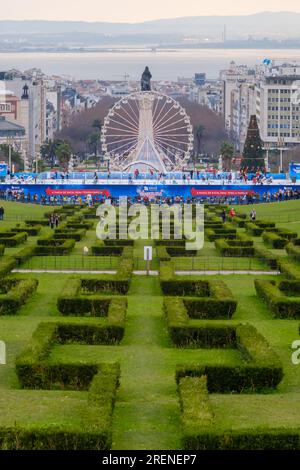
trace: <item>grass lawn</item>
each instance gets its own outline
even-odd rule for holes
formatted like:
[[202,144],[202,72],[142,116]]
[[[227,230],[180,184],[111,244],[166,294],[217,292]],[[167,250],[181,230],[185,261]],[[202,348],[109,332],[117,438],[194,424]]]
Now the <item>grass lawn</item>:
[[[183,363],[238,365],[242,360],[238,350],[175,348],[170,340],[163,311],[163,298],[158,277],[133,276],[129,292],[125,335],[121,343],[115,346],[97,346],[73,344],[52,346],[49,358],[50,363],[59,360],[69,364],[77,362],[86,363],[120,362],[121,376],[113,418],[113,450],[155,449],[160,450],[181,449],[182,436],[181,417],[175,374],[176,364]],[[39,282],[38,289],[14,316],[0,316],[0,340],[6,341],[8,358],[7,365],[0,365],[0,426],[13,426],[15,422],[25,427],[34,424],[40,426],[46,423],[56,426],[93,429],[102,423],[103,416],[100,409],[87,403],[87,393],[74,391],[20,390],[15,370],[15,356],[27,346],[32,334],[41,321],[102,322],[99,318],[61,317],[55,304],[65,282],[72,275],[64,274],[13,274],[17,278],[36,278]],[[291,343],[299,338],[299,320],[275,320],[267,306],[257,297],[254,286],[255,275],[237,275],[215,275],[212,279],[223,279],[238,301],[238,307],[232,319],[232,323],[251,323],[265,337],[281,359],[284,371],[284,377],[277,390],[256,394],[210,394],[216,426],[221,430],[269,427],[300,427],[300,367],[291,363]],[[89,230],[85,238],[76,244],[73,253],[67,257],[34,257],[21,267],[32,269],[43,269],[43,262],[47,263],[47,269],[97,269],[117,268],[120,257],[95,257],[82,255],[84,246],[91,247],[95,240],[94,230]],[[204,249],[194,258],[175,258],[175,269],[248,269],[269,270],[268,266],[253,258],[219,258],[212,243],[206,243]],[[259,218],[267,218],[267,212],[275,220],[285,217],[294,217],[300,229],[300,200],[289,202],[255,206]],[[6,202],[6,210],[16,216],[28,209],[32,213],[25,218],[41,217],[46,208]],[[135,268],[143,269],[143,247],[152,241],[136,241],[134,248]],[[16,252],[26,245],[6,250],[5,257]],[[260,278],[277,280],[281,277],[264,274]],[[243,206],[238,210],[250,212],[251,206]],[[26,244],[34,244],[36,237],[29,237]],[[285,250],[273,250],[274,253],[286,256]],[[158,261],[154,258],[151,268],[158,269]],[[292,224],[282,222],[277,225],[291,228]],[[51,228],[45,227],[43,233],[48,234]],[[256,238],[255,243],[262,244],[261,238]],[[97,275],[90,276],[97,279]]]

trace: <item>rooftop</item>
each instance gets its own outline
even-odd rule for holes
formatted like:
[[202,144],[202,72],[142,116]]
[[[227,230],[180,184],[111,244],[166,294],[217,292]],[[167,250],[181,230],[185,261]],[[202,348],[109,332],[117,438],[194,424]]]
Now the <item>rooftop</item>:
[[25,135],[25,131],[24,127],[6,120],[4,116],[0,116],[0,137],[9,137],[20,136]]

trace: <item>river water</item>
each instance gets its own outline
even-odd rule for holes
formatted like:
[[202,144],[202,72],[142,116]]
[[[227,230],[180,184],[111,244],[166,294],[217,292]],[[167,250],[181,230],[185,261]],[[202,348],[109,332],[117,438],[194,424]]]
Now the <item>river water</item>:
[[300,50],[274,50],[234,49],[230,50],[210,49],[193,50],[189,49],[182,50],[150,52],[146,51],[114,52],[56,53],[0,53],[0,71],[16,68],[22,70],[34,67],[40,68],[44,73],[62,75],[78,79],[122,80],[126,73],[131,80],[138,80],[145,66],[149,66],[153,76],[153,80],[168,80],[176,81],[179,76],[192,77],[197,72],[206,72],[208,78],[217,78],[221,69],[228,68],[230,61],[234,60],[239,64],[246,64],[252,66],[260,64],[265,57],[281,61],[294,60],[300,61]]

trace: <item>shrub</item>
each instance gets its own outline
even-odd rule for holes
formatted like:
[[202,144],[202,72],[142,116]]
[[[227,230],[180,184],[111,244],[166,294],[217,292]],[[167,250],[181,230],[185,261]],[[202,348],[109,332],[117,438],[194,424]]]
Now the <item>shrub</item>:
[[[278,357],[271,348],[263,336],[259,334],[253,326],[249,325],[239,325],[230,327],[235,331],[235,347],[240,351],[242,359],[241,363],[237,366],[224,365],[219,363],[206,365],[204,364],[186,364],[178,365],[176,371],[176,379],[178,384],[182,377],[188,376],[195,377],[207,376],[207,384],[209,393],[223,393],[249,391],[258,391],[276,387],[281,381],[283,377],[283,370],[282,365]],[[223,327],[229,327],[224,324]]]
[[[134,240],[128,239],[119,239],[115,240],[105,239],[107,240],[103,240],[104,245],[107,246],[120,246],[124,247],[129,246],[133,247],[134,243]],[[100,243],[100,240],[99,241]]]
[[14,257],[19,265],[20,265],[27,260],[33,256],[34,256],[35,251],[35,247],[33,246],[28,246],[19,251],[18,253],[14,255]]
[[297,286],[297,283],[293,283],[286,281],[282,284],[280,283],[278,284],[273,281],[259,280],[255,280],[255,286],[257,294],[266,302],[274,317],[277,318],[282,318],[291,319],[300,318],[300,290],[299,293],[299,297],[289,297],[288,295],[290,292],[287,286],[291,286],[290,289],[294,289],[295,294],[295,286]]
[[263,234],[264,229],[255,224],[256,223],[250,222],[246,222],[245,225],[246,231],[253,236],[261,236],[262,232]]
[[7,275],[9,273],[16,267],[17,263],[16,259],[13,257],[5,257],[4,259],[0,261],[0,279]]
[[244,240],[228,240],[220,239],[215,241],[215,246],[217,250],[222,256],[227,257],[249,257],[254,256],[255,252],[255,248],[253,246],[253,242]]
[[34,254],[37,255],[65,255],[70,253],[73,249],[75,245],[75,240],[71,239],[62,239],[62,240],[50,238],[51,239],[41,239],[37,241],[38,245],[35,247]]
[[296,264],[289,260],[283,259],[282,260],[278,260],[279,268],[281,272],[289,278],[292,279],[300,279],[300,267]]
[[277,269],[278,267],[278,260],[276,255],[275,255],[270,251],[264,248],[259,247],[255,247],[255,256],[259,259],[264,262],[268,265],[273,269]]
[[57,239],[61,240],[66,239],[72,239],[76,241],[79,241],[86,236],[86,230],[84,229],[72,230],[71,228],[70,230],[66,229],[56,229],[54,234],[53,235],[53,239]]
[[90,230],[93,228],[94,224],[93,222],[83,221],[85,222],[67,222],[66,224],[66,228],[67,230],[71,229],[78,230],[84,229],[86,232],[86,230]]
[[207,388],[207,381],[205,376],[199,377],[186,377],[180,380],[178,389],[181,408],[183,429],[182,448],[186,450],[238,450],[260,450],[264,449],[283,450],[295,450],[300,448],[299,433],[300,429],[291,429],[279,428],[273,429],[269,427],[256,429],[245,427],[239,430],[225,429],[220,429],[216,424],[214,420],[214,415]]
[[271,245],[274,249],[282,249],[287,245],[288,241],[287,239],[282,237],[276,233],[271,232],[267,231],[264,231],[262,235],[264,241]]
[[2,291],[2,295],[0,295],[0,315],[9,315],[16,314],[18,310],[26,301],[36,290],[39,282],[35,279],[30,279],[22,280],[16,279],[12,280],[4,279],[0,281],[0,291]]
[[235,239],[236,237],[237,230],[236,229],[233,225],[229,223],[225,223],[221,228],[214,228],[216,229],[208,228],[205,232],[206,238],[210,241],[214,241],[218,239]]
[[299,262],[300,260],[300,246],[296,245],[294,245],[291,243],[290,243],[285,246],[286,250],[290,257]]
[[171,257],[167,250],[166,246],[157,246],[156,248],[156,252],[157,258],[158,258],[160,262],[164,262],[172,260],[171,259]]
[[8,231],[6,232],[0,232],[0,244],[2,244],[6,246],[7,247],[14,247],[25,242],[27,239],[27,233],[23,231],[21,232],[12,231]]
[[275,228],[275,225],[277,225],[273,222],[268,221],[264,220],[257,220],[256,219],[255,224],[258,226],[264,229],[267,228]]
[[[113,280],[85,279],[71,278],[66,283],[61,294],[58,298],[57,305],[58,310],[64,315],[79,315],[102,316],[109,316],[109,311],[113,298],[108,296],[103,296],[103,293],[110,292],[126,293],[122,281]],[[121,302],[112,305],[125,305]]]
[[[52,361],[48,364],[48,359],[52,346],[57,343],[62,344],[73,342],[83,344],[103,344],[104,337],[109,336],[105,330],[105,326],[95,324],[50,322],[52,323],[40,323],[34,333],[28,348],[16,357],[16,370],[20,384],[22,388],[33,389],[55,389],[59,388],[64,389],[88,390],[100,367],[101,369],[101,364],[77,363],[67,364]],[[108,344],[112,343],[112,338],[109,338]]]
[[22,227],[16,227],[12,229],[15,232],[20,233],[25,232],[29,235],[27,236],[37,236],[41,230],[42,226],[41,224],[36,224],[34,225]]
[[122,246],[104,245],[101,243],[97,243],[99,244],[91,246],[92,254],[95,256],[118,256],[122,255],[123,251],[123,247]]
[[29,219],[25,220],[25,225],[32,226],[47,226],[49,225],[49,221],[44,219],[40,219],[34,220]]

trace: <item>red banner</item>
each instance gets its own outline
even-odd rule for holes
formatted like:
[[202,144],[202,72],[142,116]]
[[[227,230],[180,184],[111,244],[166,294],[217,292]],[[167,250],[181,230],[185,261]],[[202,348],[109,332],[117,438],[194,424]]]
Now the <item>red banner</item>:
[[238,196],[253,195],[256,193],[252,190],[204,190],[192,188],[191,191],[192,196]]
[[67,196],[82,196],[91,195],[93,196],[98,195],[102,195],[110,198],[110,194],[109,190],[103,189],[57,189],[47,188],[45,191],[48,196],[56,195]]

